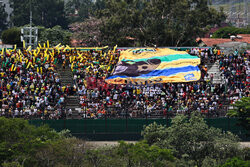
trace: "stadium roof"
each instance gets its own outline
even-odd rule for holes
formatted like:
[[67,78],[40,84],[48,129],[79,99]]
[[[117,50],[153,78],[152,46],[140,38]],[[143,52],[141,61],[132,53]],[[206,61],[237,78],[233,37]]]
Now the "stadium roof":
[[[198,43],[203,43],[203,45],[210,46],[212,46],[228,42],[232,42],[232,41],[231,39],[225,38],[197,38],[196,41]],[[236,36],[241,38],[235,38],[233,41],[235,42],[242,42],[250,44],[250,34],[239,34]]]

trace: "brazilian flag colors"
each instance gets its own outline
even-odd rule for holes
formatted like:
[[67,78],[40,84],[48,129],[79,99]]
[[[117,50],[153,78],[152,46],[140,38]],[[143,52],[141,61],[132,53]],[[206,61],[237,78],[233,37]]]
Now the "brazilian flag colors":
[[106,82],[114,84],[139,83],[155,83],[178,82],[187,82],[196,81],[200,79],[201,73],[199,68],[200,60],[197,56],[193,56],[183,51],[177,51],[165,48],[161,49],[157,48],[151,48],[143,49],[137,48],[139,49],[130,49],[122,52],[118,63],[114,69],[110,77],[106,78]]

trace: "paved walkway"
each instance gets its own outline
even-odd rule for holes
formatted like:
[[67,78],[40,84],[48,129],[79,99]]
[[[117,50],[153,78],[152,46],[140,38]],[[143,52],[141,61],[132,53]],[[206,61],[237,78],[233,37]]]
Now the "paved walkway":
[[[90,144],[88,145],[92,148],[95,148],[109,146],[114,146],[118,145],[118,141],[88,141],[85,143]],[[250,142],[240,142],[240,144],[243,148],[246,147],[250,148]],[[136,141],[124,141],[127,143],[136,143]]]

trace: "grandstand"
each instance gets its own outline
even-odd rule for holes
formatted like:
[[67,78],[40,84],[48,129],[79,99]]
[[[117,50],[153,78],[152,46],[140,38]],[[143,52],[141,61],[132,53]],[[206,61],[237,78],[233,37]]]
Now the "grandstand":
[[247,78],[249,75],[249,55],[247,58],[247,52],[241,53],[237,51],[228,55],[224,55],[223,51],[210,48],[172,48],[178,50],[185,50],[192,55],[200,56],[201,62],[200,66],[201,74],[201,79],[195,82],[181,83],[134,84],[115,85],[106,83],[105,78],[110,75],[118,61],[120,55],[120,51],[129,48],[117,48],[113,50],[97,49],[95,48],[87,50],[73,49],[51,49],[41,48],[33,51],[26,49],[21,52],[14,49],[1,51],[1,73],[0,115],[7,117],[21,117],[29,119],[88,119],[111,118],[162,118],[175,116],[178,113],[189,114],[194,111],[198,111],[208,117],[224,117],[228,107],[243,96],[249,96],[249,82]]

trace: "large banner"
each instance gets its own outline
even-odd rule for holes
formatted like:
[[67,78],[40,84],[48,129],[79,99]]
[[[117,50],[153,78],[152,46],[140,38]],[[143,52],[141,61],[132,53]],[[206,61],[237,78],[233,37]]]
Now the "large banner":
[[200,79],[201,73],[199,68],[200,60],[197,56],[193,56],[184,51],[177,51],[169,49],[163,48],[165,49],[151,48],[143,49],[137,48],[139,49],[130,49],[122,52],[118,63],[114,69],[110,77],[106,78],[106,82],[114,84],[139,83],[155,83],[178,82],[187,82],[196,81]]

